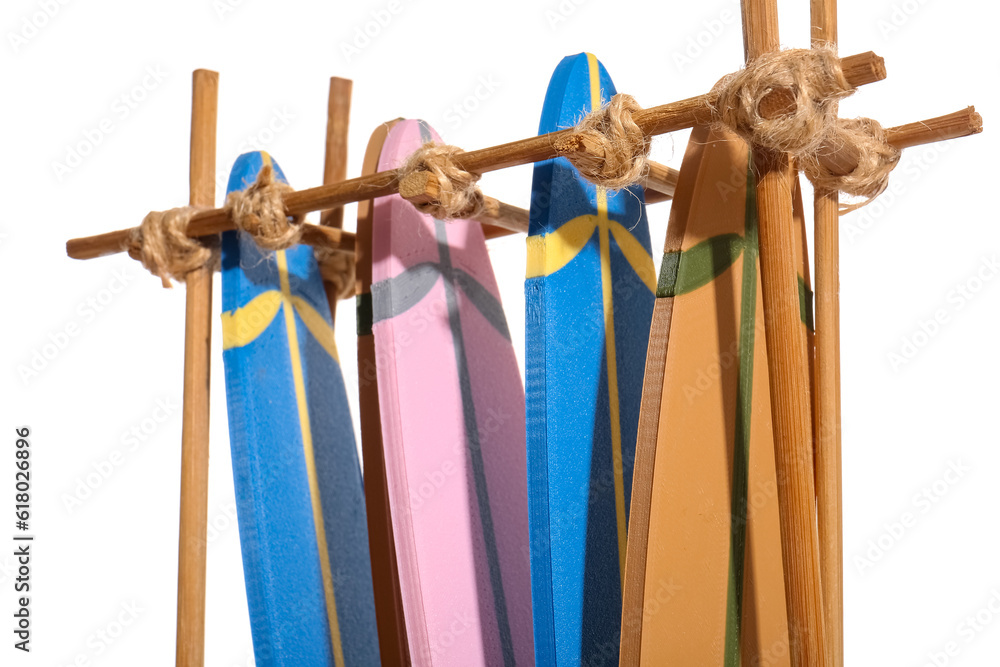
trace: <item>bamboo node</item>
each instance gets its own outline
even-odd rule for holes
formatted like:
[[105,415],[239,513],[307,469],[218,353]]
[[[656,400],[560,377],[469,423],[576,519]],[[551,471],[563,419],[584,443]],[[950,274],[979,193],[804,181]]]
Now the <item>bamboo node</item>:
[[617,93],[606,105],[589,113],[573,128],[573,132],[567,136],[556,140],[553,147],[562,156],[567,158],[587,181],[611,190],[618,190],[640,181],[648,172],[648,157],[651,145],[651,138],[647,136],[633,119],[633,114],[642,108],[631,95]]
[[215,266],[218,262],[217,248],[187,236],[186,229],[189,221],[200,208],[188,206],[164,211],[153,211],[147,214],[139,226],[131,229],[123,247],[132,258],[137,260],[154,275],[160,278],[165,288],[172,287],[171,279],[183,282],[188,273],[207,265]]
[[434,198],[423,197],[411,199],[411,203],[420,211],[441,220],[464,219],[474,219],[482,213],[484,205],[484,197],[477,184],[481,175],[466,171],[456,164],[453,156],[463,152],[459,147],[429,141],[412,153],[400,167],[398,171],[400,183],[417,180],[416,176],[421,172],[429,172],[437,179],[438,189]]

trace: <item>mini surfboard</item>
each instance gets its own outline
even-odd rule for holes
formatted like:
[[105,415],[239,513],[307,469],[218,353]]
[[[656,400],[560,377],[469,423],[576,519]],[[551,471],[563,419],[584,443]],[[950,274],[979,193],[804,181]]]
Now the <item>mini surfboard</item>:
[[[684,664],[727,667],[758,664],[789,665],[788,642],[776,476],[758,254],[755,184],[748,146],[734,135],[699,127],[692,131],[672,206],[653,319],[636,456],[622,626],[621,665]],[[811,324],[811,297],[803,238],[799,280],[803,335]],[[800,235],[803,227],[801,195],[796,187],[794,211]]]
[[[385,464],[397,562],[411,660],[414,665],[496,666],[533,665],[531,609],[525,469],[524,395],[517,364],[480,224],[466,221],[443,222],[421,213],[398,195],[376,199],[374,207],[372,255],[372,316]],[[440,140],[423,121],[407,120],[395,124],[384,143],[378,170],[394,169],[424,142]]]
[[[362,200],[358,205],[356,248],[356,270],[358,293],[356,302],[358,344],[357,348],[362,454],[364,465],[366,503],[375,600],[382,662],[387,665],[406,665],[410,663],[392,529],[380,418],[374,337],[372,330],[372,232],[373,200]],[[362,174],[376,173],[385,138],[399,119],[378,126],[370,138],[363,161]]]
[[[239,529],[256,664],[264,666],[323,665],[378,665],[379,657],[361,471],[324,288],[311,247],[298,245],[283,251],[263,251],[244,232],[223,233],[222,262],[223,302],[223,355]],[[267,164],[283,182],[281,170],[266,153],[256,152],[239,156],[230,175],[228,191],[246,189]]]
[[[526,307],[526,383],[530,537],[536,661],[545,665],[614,664],[618,661],[621,600],[634,452],[645,358],[656,282],[641,187],[613,193],[586,182],[564,157],[536,164],[534,171],[527,252]],[[542,134],[572,126],[586,114],[608,102],[616,89],[604,68],[592,54],[583,53],[565,58],[554,71],[545,99],[539,130]]]

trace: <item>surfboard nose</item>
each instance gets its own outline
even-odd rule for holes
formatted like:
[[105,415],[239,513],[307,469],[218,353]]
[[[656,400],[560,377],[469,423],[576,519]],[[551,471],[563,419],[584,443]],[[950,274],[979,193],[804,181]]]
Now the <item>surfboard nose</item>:
[[274,170],[277,181],[287,183],[287,180],[281,168],[266,151],[252,151],[240,155],[235,161],[230,173],[227,189],[227,193],[235,191],[242,191],[255,182],[260,171],[266,164],[270,164]]

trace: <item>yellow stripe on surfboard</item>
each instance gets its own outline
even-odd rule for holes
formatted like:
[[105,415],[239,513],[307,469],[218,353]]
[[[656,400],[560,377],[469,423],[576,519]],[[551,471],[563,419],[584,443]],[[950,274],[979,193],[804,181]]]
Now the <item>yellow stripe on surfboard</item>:
[[656,276],[653,268],[651,256],[642,245],[622,224],[607,217],[605,195],[605,216],[586,214],[568,221],[549,234],[527,237],[527,253],[526,278],[531,278],[551,275],[561,269],[577,256],[599,228],[603,234],[611,234],[626,260],[649,290],[654,293],[656,289]]
[[[612,282],[608,217],[607,192],[605,188],[596,186],[598,217],[601,222],[599,236],[606,354],[608,371],[609,411],[612,441],[612,450],[619,553],[620,583],[624,587],[624,577],[627,533],[624,494],[623,468],[620,424],[613,300],[613,286]],[[592,110],[600,109],[602,105],[598,60],[593,54],[587,52]]]
[[339,363],[339,357],[336,347],[333,330],[316,309],[302,297],[284,294],[276,289],[259,294],[243,306],[222,314],[223,350],[244,346],[256,340],[267,328],[275,318],[280,308],[290,303],[314,338],[333,359]]
[[[301,431],[320,563],[330,631],[336,667],[344,667],[345,663],[341,639],[331,570],[328,555],[321,500],[319,492],[302,364],[297,335],[297,329],[293,308],[283,308],[284,314]],[[291,297],[287,266],[287,258],[284,250],[278,250],[276,255],[282,294],[290,302]]]
[[[328,555],[327,544],[317,477],[302,362],[299,348],[296,323],[293,308],[283,308],[287,332],[288,344],[307,471],[316,536],[333,651],[336,667],[346,667],[341,639],[331,570]],[[276,256],[282,295],[287,303],[292,302],[286,254],[284,250],[278,250]],[[270,156],[263,152],[262,156],[266,164],[270,163]]]

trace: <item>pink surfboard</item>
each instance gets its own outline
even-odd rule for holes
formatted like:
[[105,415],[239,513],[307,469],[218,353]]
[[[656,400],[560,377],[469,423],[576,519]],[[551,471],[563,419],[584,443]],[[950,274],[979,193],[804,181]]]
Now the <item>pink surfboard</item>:
[[[423,214],[398,195],[376,199],[373,220],[372,316],[387,482],[407,635],[413,665],[454,666],[534,665],[532,632],[525,451],[524,392],[481,227],[476,222],[454,221],[446,223]],[[410,153],[438,136],[421,120],[400,121],[387,136],[378,170],[395,169]]]

